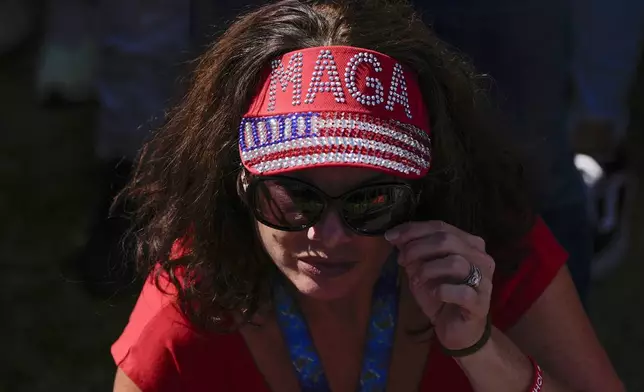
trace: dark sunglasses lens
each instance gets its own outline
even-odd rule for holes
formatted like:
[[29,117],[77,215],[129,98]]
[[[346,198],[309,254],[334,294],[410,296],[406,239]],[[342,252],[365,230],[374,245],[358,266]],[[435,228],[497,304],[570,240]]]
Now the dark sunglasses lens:
[[401,185],[383,185],[359,189],[349,195],[344,199],[343,208],[343,212],[346,222],[356,230],[362,233],[375,235],[380,234],[392,227],[409,219],[410,215],[413,210],[413,191],[408,187]]
[[252,195],[256,218],[262,222],[277,228],[288,230],[296,230],[306,227],[320,215],[324,207],[324,201],[313,188],[303,183],[286,179],[265,179],[255,184]]

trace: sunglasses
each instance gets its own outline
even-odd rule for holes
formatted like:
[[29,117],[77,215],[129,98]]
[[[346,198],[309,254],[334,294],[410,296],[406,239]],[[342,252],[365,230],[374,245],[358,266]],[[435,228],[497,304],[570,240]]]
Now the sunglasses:
[[276,177],[253,177],[247,189],[247,201],[257,220],[267,226],[281,231],[300,231],[311,227],[320,221],[327,207],[334,205],[343,223],[354,232],[360,235],[372,236],[381,235],[389,229],[411,219],[417,204],[419,195],[409,185],[402,183],[379,183],[367,185],[351,190],[337,197],[330,196],[312,184],[290,177],[274,176]]

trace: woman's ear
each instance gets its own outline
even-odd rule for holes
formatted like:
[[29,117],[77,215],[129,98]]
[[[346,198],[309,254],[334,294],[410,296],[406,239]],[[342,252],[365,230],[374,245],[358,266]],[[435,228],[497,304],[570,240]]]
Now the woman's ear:
[[245,169],[244,171],[243,167],[238,176],[237,183],[237,192],[239,197],[240,197],[245,203],[247,199],[246,196],[246,192],[249,185],[248,176]]

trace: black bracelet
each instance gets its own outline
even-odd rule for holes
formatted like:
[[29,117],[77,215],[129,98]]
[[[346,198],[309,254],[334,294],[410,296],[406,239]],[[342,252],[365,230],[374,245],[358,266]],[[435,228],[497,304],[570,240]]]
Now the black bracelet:
[[441,344],[441,349],[445,355],[453,357],[462,357],[470,355],[475,353],[478,351],[487,343],[491,336],[492,326],[489,315],[488,316],[483,334],[479,340],[471,346],[461,349],[453,350],[445,348]]

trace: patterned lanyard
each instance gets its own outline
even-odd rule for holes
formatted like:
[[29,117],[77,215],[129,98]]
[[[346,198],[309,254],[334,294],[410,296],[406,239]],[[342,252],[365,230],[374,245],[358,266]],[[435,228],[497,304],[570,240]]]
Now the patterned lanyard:
[[[384,266],[381,275],[374,288],[371,310],[361,374],[359,391],[385,391],[387,382],[388,371],[394,340],[398,301],[397,276],[398,268],[395,257],[391,257]],[[287,291],[286,286],[281,280],[275,287],[274,297],[278,323],[288,346],[291,359],[298,376],[300,385],[303,392],[330,392],[330,388],[320,360],[307,327],[306,322],[293,298]]]

